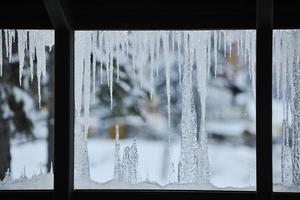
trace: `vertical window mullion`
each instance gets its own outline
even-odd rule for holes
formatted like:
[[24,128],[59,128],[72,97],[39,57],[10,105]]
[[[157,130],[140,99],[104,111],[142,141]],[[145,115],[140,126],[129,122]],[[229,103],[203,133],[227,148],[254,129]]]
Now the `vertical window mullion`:
[[56,0],[50,1],[44,0],[44,4],[47,10],[49,16],[55,29],[55,99],[56,97],[55,106],[55,129],[54,170],[54,193],[55,199],[71,199],[73,188],[73,183],[74,169],[73,165],[74,143],[73,139],[74,137],[74,68],[73,64],[74,56],[74,31],[72,27],[68,7],[65,0]]
[[56,44],[55,48],[56,52],[55,63],[56,68],[55,73],[55,93],[56,97],[55,108],[55,117],[56,121],[55,126],[55,158],[54,189],[56,198],[70,199],[73,188],[73,149],[74,144],[73,140],[74,130],[73,132],[74,122],[74,98],[73,94],[74,88],[74,69],[73,65],[74,37],[74,31],[67,29],[55,29],[55,40]]
[[256,94],[256,104],[257,144],[257,191],[258,199],[272,199],[272,37],[273,15],[273,0],[257,0],[257,36],[257,48],[256,53],[257,63],[256,67],[257,78],[256,83],[257,87]]

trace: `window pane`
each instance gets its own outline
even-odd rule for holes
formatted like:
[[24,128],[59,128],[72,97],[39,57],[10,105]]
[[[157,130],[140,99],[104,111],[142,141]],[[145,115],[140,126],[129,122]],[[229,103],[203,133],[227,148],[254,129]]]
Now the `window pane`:
[[285,191],[300,192],[300,147],[299,116],[300,112],[299,108],[300,96],[299,90],[300,86],[299,78],[300,67],[299,63],[300,47],[300,30],[275,30],[273,33],[273,180],[274,184],[273,187],[274,191],[287,192]]
[[0,30],[0,190],[17,189],[53,189],[53,175],[52,168],[54,141],[54,36],[54,31],[50,30]]
[[255,69],[256,63],[255,50],[256,38],[254,30],[226,31],[75,31],[75,177],[75,189],[100,189],[186,189],[201,190],[205,189],[248,190],[256,190],[256,164],[255,95]]

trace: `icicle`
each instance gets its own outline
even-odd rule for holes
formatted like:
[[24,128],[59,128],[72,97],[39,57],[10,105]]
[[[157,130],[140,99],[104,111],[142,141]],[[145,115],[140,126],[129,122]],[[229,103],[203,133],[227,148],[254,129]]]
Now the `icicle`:
[[38,95],[39,103],[39,107],[41,107],[41,80],[42,70],[44,66],[42,66],[46,63],[44,63],[45,55],[45,51],[44,46],[42,46],[40,39],[39,41],[38,39],[36,48],[37,60],[37,73],[38,89]]
[[[41,76],[45,77],[46,75],[46,56],[45,47],[47,46],[51,47],[52,46],[54,42],[53,37],[53,32],[51,32],[39,30],[40,31],[35,31],[34,33],[30,33],[33,31],[29,31],[29,44],[30,48],[29,50],[31,55],[30,56],[34,57],[34,48],[36,48],[37,66],[37,73],[36,73],[38,85],[38,90],[39,108],[41,105]],[[24,32],[20,32],[22,37],[21,36],[21,41],[23,41],[23,45],[19,48],[24,48],[25,51],[26,45],[27,36],[26,31]],[[31,76],[33,76],[33,66],[31,62]],[[23,54],[23,51],[19,53]],[[33,36],[33,38],[30,37]]]
[[84,64],[83,58],[85,50],[84,47],[84,35],[85,33],[81,31],[77,31],[76,33],[75,31],[75,109],[77,113],[77,114],[79,117],[81,113],[82,103],[82,98],[83,74],[83,62]]
[[250,54],[251,62],[250,60],[251,65],[250,63],[251,69],[251,73],[252,75],[251,74],[252,79],[251,79],[253,95],[254,97],[255,102],[256,100],[256,58],[255,60],[256,54],[256,43],[255,32],[253,31],[249,34],[251,34],[251,43]]
[[138,152],[136,143],[136,139],[135,137],[132,146],[131,144],[130,151],[130,182],[134,184],[137,183],[137,179],[138,173],[137,175],[138,159]]
[[[245,33],[242,35],[244,36],[243,39],[243,49],[244,63],[246,66],[247,62],[247,42],[249,41],[247,37],[249,36],[247,35],[249,34]],[[249,75],[250,77],[250,74]]]
[[110,82],[109,86],[110,90],[110,107],[112,110],[113,106],[113,75],[114,71],[112,70],[114,70],[113,63],[113,58],[114,54],[113,53],[113,49],[114,37],[111,38],[112,41],[109,42],[109,48],[108,46],[109,50],[109,78]]
[[9,36],[8,34],[9,30],[4,30],[4,37],[5,47],[6,57],[9,57],[9,44],[8,46],[9,42],[9,38],[8,40]]
[[89,120],[89,116],[90,98],[90,62],[88,60],[90,59],[85,59],[84,62],[84,96],[84,110],[85,129],[84,131],[86,135],[88,132]]
[[[91,70],[90,71],[91,65],[91,55],[93,48],[91,42],[92,36],[92,32],[84,32],[78,31],[80,32],[76,32],[75,43],[75,85],[76,90],[75,91],[75,108],[77,112],[77,116],[80,116],[82,106],[82,102],[83,103],[84,109],[84,131],[86,136],[88,131],[90,102],[90,98]],[[83,102],[82,101],[82,90],[83,92]]]
[[154,62],[155,60],[154,55],[155,51],[154,46],[154,41],[156,41],[152,38],[154,37],[149,37],[149,41],[150,55],[150,97],[151,101],[153,97],[154,81]]
[[236,35],[235,33],[235,37],[237,44],[236,43],[237,53],[238,57],[240,54],[240,39],[241,31],[238,31]]
[[18,48],[19,64],[19,84],[21,87],[22,83],[22,74],[24,65],[25,55],[26,44],[27,36],[27,31],[23,30],[17,30],[18,38]]
[[206,97],[206,81],[207,77],[206,66],[207,66],[205,62],[206,53],[204,48],[206,47],[203,40],[201,38],[200,42],[200,46],[197,48],[196,49],[197,69],[197,83],[198,91],[200,95],[201,105],[201,122],[202,120],[201,128],[203,128],[204,130],[205,120],[205,115]]
[[[160,54],[160,34],[156,34],[156,55],[155,53],[156,57],[157,61],[158,60],[160,55],[159,52]],[[159,69],[158,70],[159,65],[157,62],[156,67],[156,77],[158,77]]]
[[292,159],[291,149],[289,146],[289,141],[288,141],[290,137],[289,131],[289,127],[287,121],[284,119],[282,123],[282,143],[281,162],[281,167],[282,175],[281,180],[284,185],[288,186],[292,185],[292,181],[293,177],[292,172],[292,162],[291,157]]
[[171,164],[171,181],[170,179],[169,183],[176,183],[176,177],[175,166],[173,162]]
[[170,99],[171,95],[170,94],[170,67],[171,63],[169,53],[169,35],[165,32],[163,32],[162,35],[163,48],[164,52],[165,64],[165,70],[166,88],[167,94],[168,112],[168,124],[170,128],[171,122],[171,116]]
[[193,54],[194,50],[191,45],[199,45],[194,43],[198,42],[193,39],[193,34],[184,32],[184,62],[183,69],[182,92],[182,106],[181,129],[181,140],[180,161],[182,165],[179,170],[180,178],[180,182],[185,183],[189,183],[197,181],[197,175],[195,169],[194,160],[194,156],[196,152],[197,147],[196,140],[197,131],[196,118],[195,108],[193,99],[192,82],[192,78]]
[[120,149],[119,138],[119,127],[116,123],[116,128],[115,132],[116,130],[115,143],[115,156],[114,173],[114,179],[118,181],[122,179],[122,173],[121,162],[119,153]]
[[122,177],[123,181],[128,182],[126,183],[130,183],[130,149],[127,145],[127,147],[125,147],[123,155],[122,168]]
[[92,48],[93,59],[92,62],[92,84],[93,102],[95,102],[96,86],[96,40],[97,34],[96,32],[92,32],[92,44],[91,42]]
[[102,86],[103,82],[103,61],[104,63],[102,56],[102,50],[104,45],[103,44],[103,33],[98,31],[97,34],[98,32],[98,47],[97,51],[98,50],[97,54],[100,64],[100,83]]
[[106,70],[107,84],[109,88],[110,86],[110,71],[109,60],[110,62],[109,55],[110,54],[109,51],[110,51],[108,43],[110,42],[106,41],[111,39],[106,37],[105,38],[105,46],[104,44],[105,52],[105,62]]
[[[119,41],[118,40],[116,43],[116,59],[117,73],[117,83],[119,83],[119,76],[120,72],[118,71],[120,71],[119,66],[120,52],[118,51],[120,51],[119,47],[120,49],[119,45]],[[121,37],[119,33],[117,33],[116,39],[119,40],[120,36]]]
[[251,39],[249,34],[248,33],[244,34],[246,35],[245,40],[246,38],[245,45],[245,64],[248,64],[248,68],[249,74],[250,79],[252,79],[252,72],[250,63],[249,59],[250,53],[250,47]]
[[51,161],[50,166],[50,172],[48,173],[53,174],[53,163]]
[[9,54],[8,55],[9,61],[11,64],[12,60],[12,45],[14,33],[14,30],[8,30],[8,50]]
[[232,43],[230,41],[229,46],[229,58],[233,57],[232,56]]
[[136,64],[137,54],[136,56],[137,52],[137,34],[135,33],[133,33],[133,37],[132,46],[133,46],[132,49],[133,47],[132,54],[132,67],[133,79],[137,78],[136,77],[136,66],[137,62]]
[[215,78],[217,74],[218,62],[218,57],[216,56],[218,56],[217,52],[218,54],[217,43],[217,31],[215,31],[213,32],[213,36],[214,40],[213,38],[214,48],[214,62],[215,68],[214,72]]
[[12,180],[11,175],[10,169],[9,167],[5,173],[5,176],[3,180],[4,183],[6,183]]
[[171,37],[172,49],[173,54],[175,50],[175,38],[176,34],[175,36],[176,33],[174,32],[170,32]]
[[182,45],[181,38],[181,32],[179,31],[176,32],[177,46],[177,50],[178,58],[177,62],[178,66],[179,82],[179,85],[181,85],[182,79],[182,74],[181,76],[182,71],[181,67],[182,63],[181,46]]
[[200,93],[201,112],[201,116],[199,133],[199,147],[197,148],[198,152],[195,156],[194,158],[197,162],[196,166],[198,167],[198,173],[197,175],[200,182],[207,183],[208,181],[208,174],[209,172],[208,165],[207,140],[207,133],[205,129],[206,103],[206,91],[207,69],[207,64],[209,63],[205,63],[205,58],[207,57],[206,52],[207,45],[206,40],[211,37],[211,32],[204,32],[202,36],[199,40],[200,40],[200,44],[197,46],[196,51],[197,76],[197,88],[199,95]]
[[208,37],[207,40],[207,57],[208,61],[207,66],[208,68],[207,73],[207,77],[211,76],[210,75],[211,61],[211,42],[212,38],[210,37]]
[[35,56],[36,36],[35,31],[31,30],[33,31],[29,31],[29,59],[30,71],[31,83],[33,80],[34,75],[33,64],[34,56]]
[[218,50],[221,50],[221,31],[217,31],[218,35]]
[[139,68],[138,72],[139,76],[140,87],[142,90],[143,86],[143,57],[145,57],[146,52],[144,51],[145,49],[144,45],[143,47],[143,42],[145,38],[142,37],[147,37],[147,35],[143,34],[145,32],[139,32],[138,37],[139,35],[138,40],[138,45],[137,52],[139,52],[138,68]]
[[4,64],[3,61],[3,56],[2,47],[3,49],[2,44],[2,31],[0,28],[0,76],[2,76],[2,72],[3,68],[2,70]]
[[104,63],[100,62],[100,83],[102,86],[103,82],[103,64]]
[[281,38],[281,35],[278,34],[278,31],[274,31],[273,40],[273,48],[274,46],[273,55],[273,72],[275,75],[273,77],[276,90],[276,97],[279,98],[279,88],[280,72],[279,74],[280,68],[279,69],[280,63],[280,52],[281,46],[280,42]]
[[227,51],[227,36],[226,31],[223,31],[223,46],[224,56],[226,59]]
[[22,173],[20,178],[23,179],[27,179],[26,170],[26,169],[25,165],[24,165]]
[[177,173],[178,179],[178,183],[181,183],[182,181],[183,174],[182,171],[182,162],[180,161],[179,160]]
[[43,175],[43,171],[42,166],[43,165],[42,162],[39,162],[40,167],[39,168],[39,174],[40,176]]

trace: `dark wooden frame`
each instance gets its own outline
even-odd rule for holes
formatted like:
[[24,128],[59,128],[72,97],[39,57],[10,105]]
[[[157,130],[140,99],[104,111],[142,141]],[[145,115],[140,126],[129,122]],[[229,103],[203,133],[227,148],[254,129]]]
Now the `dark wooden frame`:
[[[115,198],[148,199],[172,199],[176,198],[185,199],[268,199],[300,199],[299,193],[281,193],[272,191],[272,35],[273,27],[277,29],[293,29],[300,28],[300,18],[299,5],[291,0],[261,0],[251,1],[229,0],[204,0],[197,3],[189,0],[181,2],[175,1],[171,2],[155,1],[126,2],[87,0],[83,1],[55,0],[13,0],[1,3],[0,12],[0,28],[51,29],[55,28],[55,46],[56,50],[55,63],[55,142],[54,190],[46,190],[40,191],[36,190],[0,191],[0,199],[64,199],[77,200]],[[257,154],[257,191],[217,191],[131,190],[74,190],[73,170],[74,156],[74,71],[73,63],[74,57],[74,30],[90,30],[93,29],[116,30],[128,29],[137,30],[157,30],[166,29],[177,30],[232,29],[257,29],[257,47],[256,56],[257,62],[256,119],[257,144],[256,148]]]

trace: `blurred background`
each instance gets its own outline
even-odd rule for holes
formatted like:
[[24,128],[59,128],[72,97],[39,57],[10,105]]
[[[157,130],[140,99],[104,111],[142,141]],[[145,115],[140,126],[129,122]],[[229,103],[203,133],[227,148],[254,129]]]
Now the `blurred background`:
[[[180,153],[181,99],[181,88],[178,77],[178,61],[173,54],[171,72],[171,128],[168,128],[167,101],[165,78],[165,69],[163,60],[157,63],[158,71],[154,81],[154,93],[151,101],[150,94],[150,84],[149,67],[145,65],[143,77],[143,87],[140,87],[140,82],[132,78],[130,63],[125,61],[119,61],[120,67],[120,79],[118,83],[114,77],[113,108],[110,110],[110,99],[109,88],[106,83],[106,75],[104,75],[102,84],[98,72],[96,79],[96,101],[91,105],[90,126],[88,133],[88,149],[91,178],[99,182],[105,182],[113,179],[114,167],[115,127],[117,123],[120,128],[120,151],[122,156],[124,147],[131,145],[136,136],[139,157],[138,172],[138,181],[151,180],[163,185],[169,182],[168,173],[168,166],[169,160],[177,166]],[[208,150],[212,184],[218,187],[247,187],[256,185],[256,156],[255,105],[248,66],[244,61],[241,55],[237,56],[237,44],[232,44],[232,55],[225,54],[222,50],[218,50],[218,68],[216,77],[212,60],[210,76],[207,86],[206,125],[209,139]],[[100,70],[100,64],[105,71],[105,64],[101,64],[97,59],[96,70]],[[168,150],[168,134],[171,134],[171,148]]]
[[[16,33],[15,38],[12,42],[12,59],[10,63],[6,55],[7,50],[5,47],[4,30],[0,30],[2,33],[2,39],[3,74],[0,78],[0,181],[5,177],[5,172],[10,169],[12,179],[20,178],[25,170],[27,179],[33,177],[31,175],[49,172],[51,164],[54,159],[53,155],[54,141],[54,57],[55,51],[53,46],[52,49],[45,48],[47,59],[46,63],[47,71],[46,78],[41,78],[41,108],[39,108],[38,101],[38,94],[36,72],[35,71],[32,82],[30,76],[29,54],[26,50],[25,56],[25,60],[23,73],[22,86],[19,85],[19,69],[18,46],[18,38]],[[34,71],[36,68],[36,60],[34,60]]]

